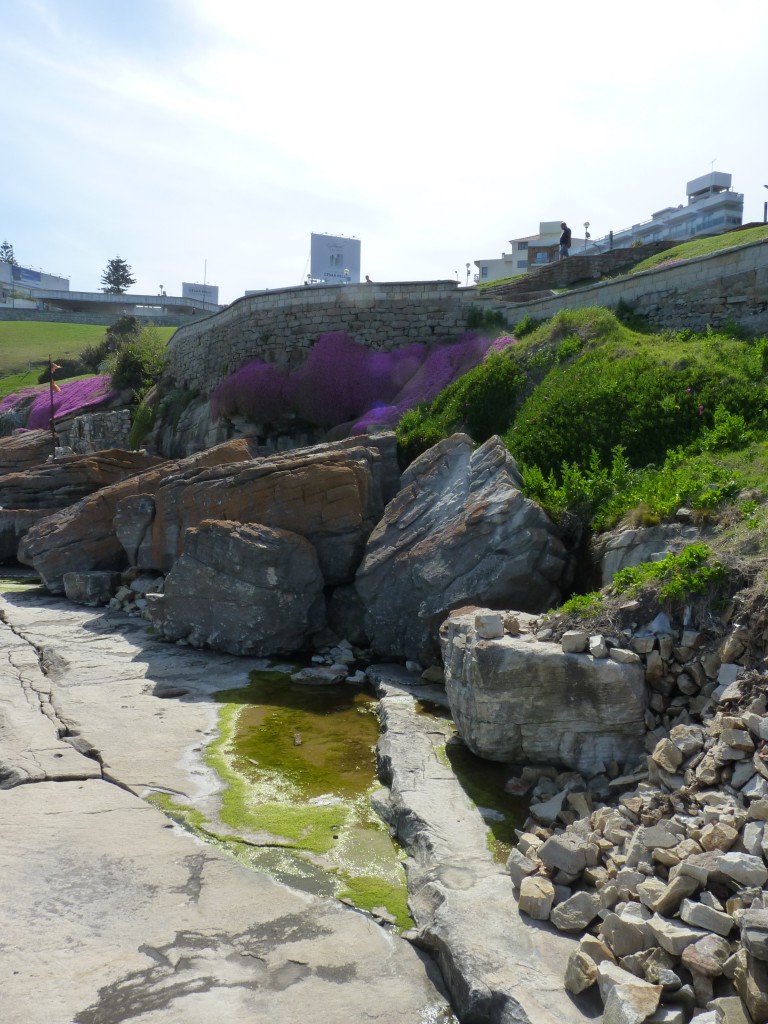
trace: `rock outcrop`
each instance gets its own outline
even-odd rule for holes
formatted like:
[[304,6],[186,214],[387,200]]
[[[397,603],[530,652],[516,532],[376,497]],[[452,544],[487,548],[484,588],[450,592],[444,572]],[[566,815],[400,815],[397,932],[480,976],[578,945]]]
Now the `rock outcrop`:
[[83,455],[64,455],[34,468],[19,472],[8,473],[0,477],[0,506],[5,509],[29,510],[34,509],[61,509],[98,490],[159,465],[165,460],[144,453],[114,449]]
[[556,765],[590,773],[607,763],[635,759],[642,753],[647,699],[644,672],[637,655],[627,651],[612,658],[596,659],[585,653],[567,653],[558,645],[537,642],[531,624],[537,621],[520,613],[510,618],[515,635],[505,632],[503,617],[476,610],[450,615],[440,630],[446,687],[453,718],[465,743],[476,755],[494,761]]
[[592,544],[592,558],[597,570],[599,586],[608,586],[612,581],[615,573],[626,567],[636,566],[644,562],[657,561],[671,553],[678,554],[684,547],[701,539],[701,530],[690,523],[680,522],[646,527],[619,529],[600,534]]
[[21,539],[32,526],[49,515],[51,510],[41,509],[6,509],[0,508],[0,564],[15,561]]
[[34,430],[0,438],[0,477],[8,473],[22,472],[27,469],[41,465],[52,452],[52,440],[51,433],[46,430]]
[[355,584],[366,611],[366,629],[374,649],[382,656],[414,659],[426,664],[438,660],[437,628],[451,609],[467,603],[540,612],[559,603],[559,586],[569,563],[558,531],[538,505],[523,497],[518,467],[497,436],[475,450],[471,438],[458,433],[434,446],[403,472],[401,488],[369,540]]
[[215,466],[202,472],[186,470],[187,459],[149,495],[138,491],[116,508],[115,529],[129,556],[130,562],[142,569],[168,572],[185,549],[185,531],[209,518],[261,524],[299,534],[315,546],[326,583],[331,585],[351,580],[361,559],[366,540],[395,491],[399,477],[393,433],[381,433],[250,460],[235,466]]
[[[126,566],[126,553],[115,533],[115,514],[119,501],[130,496],[151,494],[169,477],[182,470],[182,463],[162,462],[155,467],[108,486],[47,517],[28,531],[19,545],[18,558],[23,563],[34,567],[51,593],[64,592],[63,574],[74,571],[119,570]],[[191,476],[209,466],[250,460],[250,449],[245,441],[237,440],[195,455],[183,463],[183,470]]]
[[158,632],[172,640],[184,639],[196,647],[206,646],[232,654],[261,656],[292,653],[304,647],[309,636],[324,625],[323,579],[314,547],[299,535],[254,524],[207,521],[186,532],[184,551],[167,576],[163,595],[150,595],[149,615]]

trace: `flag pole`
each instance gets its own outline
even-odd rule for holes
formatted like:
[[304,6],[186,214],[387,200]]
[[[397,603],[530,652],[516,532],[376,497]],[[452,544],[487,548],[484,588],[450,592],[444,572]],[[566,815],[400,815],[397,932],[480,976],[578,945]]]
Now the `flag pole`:
[[50,426],[52,446],[52,457],[55,461],[56,447],[56,436],[54,422],[54,397],[53,362],[49,353],[49,373],[50,395]]

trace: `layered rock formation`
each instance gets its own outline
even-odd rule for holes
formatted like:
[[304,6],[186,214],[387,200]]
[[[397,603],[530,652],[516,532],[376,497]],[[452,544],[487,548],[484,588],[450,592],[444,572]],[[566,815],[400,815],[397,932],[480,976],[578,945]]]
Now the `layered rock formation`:
[[206,646],[232,654],[260,656],[291,653],[303,647],[308,637],[324,625],[323,579],[314,547],[300,535],[259,525],[206,521],[185,533],[185,550],[167,576],[163,595],[150,595],[149,615],[160,634],[174,640],[184,639],[196,647]]
[[[126,554],[115,532],[115,514],[119,501],[130,496],[151,494],[166,480],[182,468],[180,463],[162,462],[155,467],[104,488],[47,517],[29,530],[20,543],[18,557],[22,563],[33,566],[51,593],[63,593],[63,574],[74,571],[118,570],[126,566]],[[183,470],[192,476],[206,467],[249,460],[250,450],[245,440],[237,440],[201,453],[184,461]]]
[[112,449],[89,454],[60,456],[50,462],[19,472],[10,472],[0,476],[0,506],[5,509],[61,509],[96,491],[161,464],[164,460],[139,452]]
[[[351,580],[362,556],[366,540],[396,488],[398,479],[394,434],[383,433],[255,459],[235,466],[214,466],[201,472],[186,467],[199,456],[184,461],[149,494],[138,490],[116,507],[115,530],[133,565],[167,573],[185,548],[185,532],[208,518],[260,524],[293,532],[314,544],[325,580],[329,585]],[[243,442],[230,442],[218,451]]]
[[27,469],[42,464],[52,452],[52,441],[51,432],[44,430],[34,430],[0,438],[0,477],[8,473],[22,472]]
[[450,610],[466,603],[540,611],[559,603],[559,586],[569,564],[559,533],[540,507],[522,496],[518,467],[497,436],[475,450],[470,438],[459,433],[437,444],[413,463],[402,475],[401,489],[370,538],[355,584],[365,609],[366,631],[375,650],[382,656],[414,659],[426,664],[438,659],[437,629]]
[[515,635],[505,632],[503,616],[470,611],[449,616],[440,631],[447,692],[453,718],[463,739],[474,753],[486,759],[514,763],[545,763],[592,773],[600,765],[637,758],[643,750],[644,716],[647,700],[644,674],[637,655],[629,651],[615,650],[612,658],[595,659],[584,653],[568,653],[554,644],[539,644],[531,630],[531,616],[518,615],[508,620]]

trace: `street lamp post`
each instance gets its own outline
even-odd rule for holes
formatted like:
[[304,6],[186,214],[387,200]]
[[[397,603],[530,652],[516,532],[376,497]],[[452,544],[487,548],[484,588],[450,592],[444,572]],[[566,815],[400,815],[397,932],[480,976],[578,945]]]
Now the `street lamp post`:
[[[767,201],[765,202],[764,203],[764,223],[768,223],[768,201]],[[768,189],[768,185],[764,185],[764,188]]]
[[584,251],[586,254],[587,246],[588,242],[591,236],[589,232],[590,222],[584,222],[585,239],[584,242]]

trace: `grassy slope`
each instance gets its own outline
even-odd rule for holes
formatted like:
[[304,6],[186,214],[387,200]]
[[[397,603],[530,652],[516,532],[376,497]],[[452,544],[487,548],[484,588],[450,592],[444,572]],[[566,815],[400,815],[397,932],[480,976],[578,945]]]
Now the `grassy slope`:
[[[87,346],[97,344],[103,337],[105,330],[104,326],[67,323],[0,321],[0,376],[25,372],[29,363],[42,367],[50,356],[55,360],[63,357],[74,358]],[[166,340],[175,332],[175,327],[157,327]]]
[[652,269],[657,266],[670,262],[703,256],[718,251],[743,245],[768,238],[768,224],[740,231],[735,231],[709,238],[698,239],[684,243],[648,258],[632,268],[631,273]]

